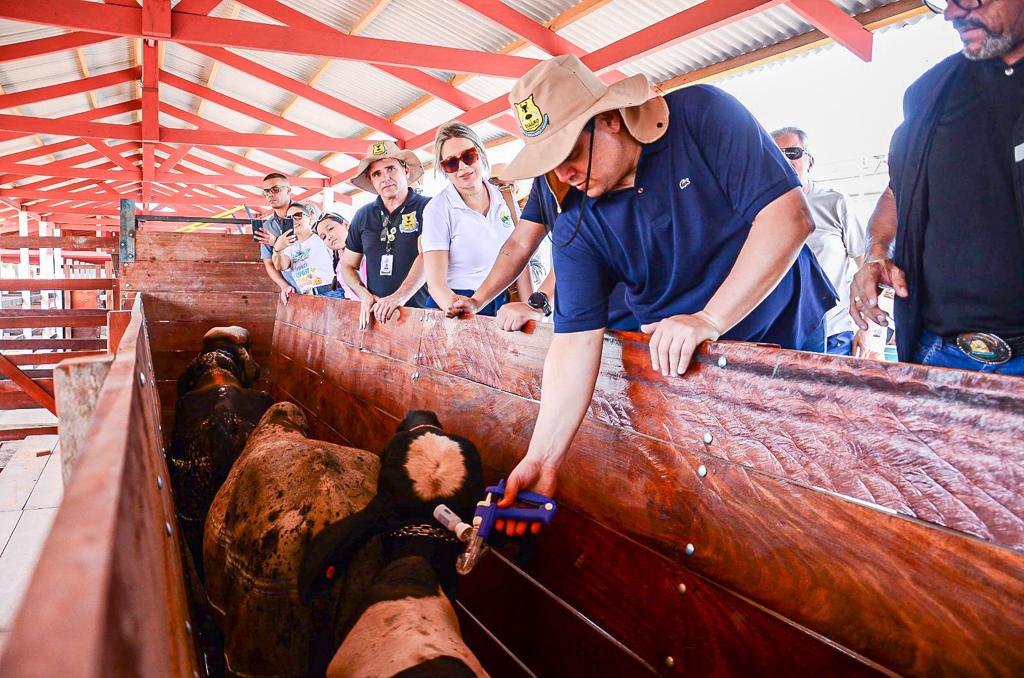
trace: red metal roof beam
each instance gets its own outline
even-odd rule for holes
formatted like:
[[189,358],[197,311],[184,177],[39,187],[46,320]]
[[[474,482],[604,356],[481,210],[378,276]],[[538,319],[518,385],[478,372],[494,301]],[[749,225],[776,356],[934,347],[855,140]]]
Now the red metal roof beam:
[[[363,62],[379,63],[512,78],[517,78],[538,62],[534,59],[469,50],[355,36],[339,37],[335,31],[313,30],[171,12],[172,29],[170,39],[179,43],[248,49]],[[48,0],[44,2],[26,2],[22,0],[0,0],[0,18],[77,30],[129,37],[145,37],[141,31],[141,8],[105,5],[79,0]]]
[[[581,60],[596,73],[614,68],[650,53],[668,48],[681,42],[737,22],[781,4],[784,0],[706,0],[593,52]],[[816,3],[828,0],[811,0]]]
[[828,0],[787,0],[788,7],[806,21],[852,52],[862,60],[869,63],[872,59],[873,33]]

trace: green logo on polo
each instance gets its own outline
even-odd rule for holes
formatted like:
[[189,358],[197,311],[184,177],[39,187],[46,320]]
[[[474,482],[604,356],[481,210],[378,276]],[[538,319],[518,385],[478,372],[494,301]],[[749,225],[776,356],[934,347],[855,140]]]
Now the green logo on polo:
[[535,137],[542,133],[548,125],[549,121],[548,115],[543,113],[536,104],[532,93],[530,96],[514,105],[519,122],[524,135],[531,137]]

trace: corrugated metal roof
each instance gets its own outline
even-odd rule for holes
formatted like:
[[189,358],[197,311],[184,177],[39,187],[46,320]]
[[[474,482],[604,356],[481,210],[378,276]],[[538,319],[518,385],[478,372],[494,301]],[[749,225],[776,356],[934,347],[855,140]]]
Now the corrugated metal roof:
[[445,102],[436,99],[432,99],[424,105],[417,108],[396,121],[404,127],[417,134],[427,131],[455,117],[461,113],[460,109]]
[[[392,0],[361,33],[368,37],[497,53],[520,38],[454,0]],[[645,73],[656,83],[798,35],[813,28],[784,5],[618,66],[626,74]],[[225,66],[219,66],[212,87],[222,94],[279,116],[288,106],[287,119],[318,132],[336,137],[382,136],[331,109],[301,98],[292,105],[296,94]],[[333,60],[314,85],[321,92],[388,120],[425,95],[423,91],[366,63]],[[586,51],[594,51],[696,4],[700,0],[611,0],[558,31],[560,35]],[[77,80],[82,76],[73,49],[59,53],[0,63],[0,83],[9,93]],[[164,83],[161,88],[161,102],[193,113],[202,107],[202,118],[238,132],[263,132],[268,125],[227,107],[207,102]],[[286,5],[345,33],[374,6],[376,0],[281,0]],[[81,48],[91,76],[135,66],[134,40],[115,38]],[[326,62],[321,58],[235,49],[238,54],[300,82],[307,82]],[[204,86],[209,83],[214,60],[171,42],[165,48],[163,67],[170,73]],[[394,121],[414,134],[426,132],[461,113],[460,109],[434,98]],[[545,25],[579,4],[577,0],[500,0],[533,21]],[[478,76],[459,80],[458,89],[483,103],[505,95],[513,83],[512,79]],[[90,110],[89,98],[84,94],[22,106],[24,115],[55,117]],[[0,20],[0,45],[61,35],[61,29]],[[236,0],[224,0],[212,11],[210,16],[281,25]],[[136,98],[137,85],[126,83],[94,92],[99,107]],[[830,0],[854,16],[887,4],[890,0]],[[249,154],[254,162],[289,172],[303,171],[299,167],[260,150]],[[0,143],[0,155],[16,152],[35,145],[30,136]],[[341,171],[354,165],[354,160],[342,154],[329,154],[328,166]],[[486,122],[475,127],[489,142],[508,133]],[[193,152],[211,164],[228,167],[234,163],[196,148]],[[530,44],[513,52],[519,56],[541,59],[548,55]],[[192,127],[164,113],[160,123],[169,127]],[[111,118],[120,123],[136,122],[139,114],[135,111]],[[426,73],[447,83],[454,74],[425,68]],[[305,151],[296,155],[316,160],[325,154]],[[64,152],[61,157],[73,157],[74,152]],[[241,155],[246,149],[228,149]]]
[[486,19],[453,0],[433,0],[428,3],[421,0],[393,0],[363,32],[364,36],[431,45],[494,52],[516,39],[515,35]]
[[56,36],[68,32],[63,29],[0,19],[0,45],[4,45]]
[[321,22],[334,27],[348,33],[354,25],[364,16],[375,3],[375,0],[291,0],[287,5]]
[[389,116],[411,103],[423,95],[422,91],[368,64],[350,61],[334,61],[328,70],[316,85],[317,89],[329,95],[350,103],[381,117]]

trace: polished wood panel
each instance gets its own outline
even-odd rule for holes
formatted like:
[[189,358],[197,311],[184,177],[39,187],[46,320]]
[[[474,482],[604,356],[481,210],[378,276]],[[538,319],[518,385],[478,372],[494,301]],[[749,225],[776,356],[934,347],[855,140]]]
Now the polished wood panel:
[[[646,347],[637,335],[611,335],[606,342],[599,391],[560,477],[559,497],[565,505],[645,546],[719,590],[766,611],[756,625],[786,625],[796,638],[760,646],[744,639],[738,627],[721,629],[716,651],[740,667],[788,667],[782,647],[820,646],[811,667],[876,669],[912,674],[953,673],[1011,673],[1024,666],[1024,652],[1017,647],[1024,625],[1024,566],[1019,553],[967,534],[972,526],[949,498],[976,503],[971,515],[982,515],[979,489],[1012,487],[1021,451],[1007,442],[1019,429],[1018,384],[1013,379],[902,365],[885,365],[727,343],[709,345],[685,379],[666,380],[650,373]],[[279,318],[274,349],[298,363],[308,360],[330,388],[346,393],[353,406],[398,416],[411,406],[435,409],[449,428],[474,437],[490,464],[507,473],[526,448],[536,415],[540,365],[549,331],[505,334],[495,331],[489,319],[445,320],[436,312],[410,311],[410,323],[374,327],[345,341],[325,334],[326,327],[356,319],[357,305],[309,299]],[[961,532],[939,528],[888,504],[894,494],[837,493],[869,478],[903,477],[906,494],[921,490],[935,457],[962,468],[968,453],[975,455],[969,482],[939,489],[947,497],[933,512]],[[861,423],[856,405],[877,414],[873,425],[893,432],[887,445],[869,449],[855,444]],[[651,647],[639,635],[619,638],[642,657],[671,651],[685,658],[685,646]],[[823,442],[848,439],[846,467],[825,463]],[[1012,507],[988,525],[991,535],[1012,535],[1016,513]],[[352,418],[347,435],[372,441],[377,435]],[[598,621],[630,616],[621,609],[593,612]],[[943,429],[967,447],[956,451],[940,441]],[[977,418],[987,404],[993,419]],[[560,584],[565,573],[545,575]],[[901,416],[881,417],[887,407]],[[786,637],[778,628],[765,637]],[[830,658],[820,645],[838,652]]]
[[[1009,377],[768,349],[730,342],[709,344],[684,378],[666,378],[650,370],[646,340],[641,335],[622,333],[606,340],[599,381],[589,417],[753,469],[811,485],[965,532],[1024,551],[1024,495],[1015,479],[1024,476],[1024,449],[1018,443],[1024,431],[1024,381]],[[541,371],[551,329],[539,326],[532,334],[496,332],[487,318],[452,321],[431,313],[422,341],[423,362],[443,371],[533,399],[539,399]]]

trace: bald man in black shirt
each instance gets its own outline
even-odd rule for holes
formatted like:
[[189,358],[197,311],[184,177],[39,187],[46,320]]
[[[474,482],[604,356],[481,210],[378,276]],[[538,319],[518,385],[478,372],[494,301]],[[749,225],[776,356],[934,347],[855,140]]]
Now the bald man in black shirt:
[[868,255],[851,288],[851,314],[863,329],[868,319],[883,325],[888,321],[877,305],[878,285],[892,286],[896,292],[897,348],[902,361],[1007,374],[1024,374],[1024,0],[949,0],[943,15],[961,35],[964,50],[946,59],[913,83],[904,97],[905,121],[894,135],[890,151],[890,185],[881,197],[870,224]]

